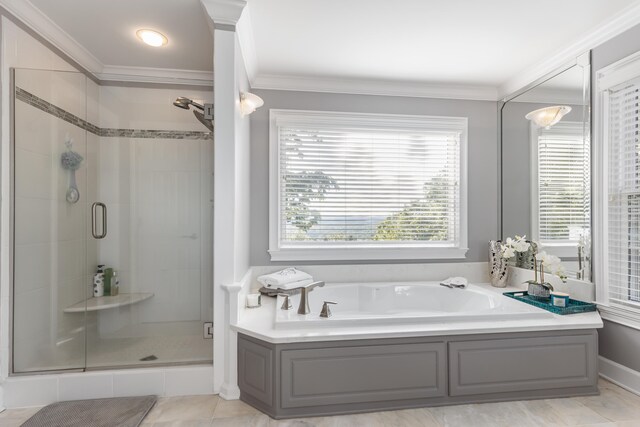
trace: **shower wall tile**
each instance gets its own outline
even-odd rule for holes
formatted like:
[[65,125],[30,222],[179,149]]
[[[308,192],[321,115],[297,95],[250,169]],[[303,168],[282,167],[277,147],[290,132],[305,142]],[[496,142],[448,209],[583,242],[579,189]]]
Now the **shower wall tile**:
[[15,241],[22,244],[43,243],[47,243],[51,241],[52,225],[51,227],[52,209],[50,200],[28,198],[16,196],[15,217],[23,219],[20,221],[16,221],[15,228]]
[[100,120],[100,87],[93,81],[87,78],[86,83],[86,120],[91,123],[98,125]]
[[197,91],[181,89],[158,89],[106,86],[100,86],[100,102],[101,106],[99,126],[105,128],[154,129],[184,131],[208,131],[205,127],[196,120],[192,112],[176,108],[172,103],[177,97],[182,96],[197,100],[205,100],[209,103],[213,103],[213,91]]
[[49,70],[27,69],[23,69],[15,73],[15,85],[44,100],[76,116],[86,120],[86,78],[83,74],[75,72],[53,72]]
[[200,308],[200,270],[166,270],[158,269],[141,278],[142,292],[154,292],[153,305],[149,304],[140,307],[140,314],[142,322],[192,321],[201,321]]
[[110,204],[119,203],[129,203],[131,195],[131,184],[129,176],[129,171],[125,170],[121,171],[117,170],[102,170],[102,166],[101,169],[99,178],[98,199],[104,203]]
[[85,260],[86,254],[86,239],[81,239],[79,240],[61,241],[57,243],[57,248],[56,252],[58,261],[57,264],[57,276],[58,280],[63,281],[85,276],[86,274],[85,268],[86,268]]
[[51,244],[45,243],[39,244],[17,244],[15,248],[15,259],[14,274],[15,282],[20,285],[15,287],[15,294],[24,293],[46,286],[53,274],[51,259],[52,251]]
[[16,193],[23,197],[47,199],[51,197],[56,192],[58,179],[57,162],[53,165],[54,160],[51,156],[16,148],[15,153],[15,165],[16,171],[20,171],[15,178],[15,185]]
[[70,204],[66,202],[56,202],[57,208],[53,210],[57,216],[53,218],[54,222],[52,240],[63,241],[74,240],[87,237],[84,232],[88,218],[88,208],[85,202],[79,202],[75,204]]
[[49,156],[54,154],[55,140],[51,138],[53,126],[56,118],[30,105],[23,102],[15,102],[15,127],[15,147]]

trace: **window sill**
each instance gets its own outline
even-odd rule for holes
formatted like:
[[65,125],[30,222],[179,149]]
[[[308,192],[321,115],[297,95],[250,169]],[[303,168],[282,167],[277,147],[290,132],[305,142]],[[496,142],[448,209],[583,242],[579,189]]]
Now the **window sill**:
[[633,329],[640,330],[640,311],[632,310],[614,306],[609,306],[597,305],[602,319],[625,326]]
[[386,248],[356,248],[352,247],[338,248],[314,248],[301,247],[297,248],[283,248],[276,250],[269,250],[271,261],[352,261],[375,260],[407,260],[460,259],[465,259],[468,248],[446,247],[408,247]]

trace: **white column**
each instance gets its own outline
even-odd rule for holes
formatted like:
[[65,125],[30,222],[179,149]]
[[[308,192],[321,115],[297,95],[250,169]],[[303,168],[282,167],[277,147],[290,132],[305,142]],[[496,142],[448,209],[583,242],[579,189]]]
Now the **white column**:
[[248,268],[248,243],[243,239],[248,226],[248,196],[243,190],[248,180],[248,118],[241,117],[239,110],[239,96],[241,90],[246,90],[248,85],[243,62],[239,50],[235,28],[246,4],[246,0],[200,0],[210,18],[214,41],[214,183],[214,302],[214,391],[227,399],[239,399],[239,390],[237,385],[236,334],[229,329],[230,317],[237,307],[237,285]]

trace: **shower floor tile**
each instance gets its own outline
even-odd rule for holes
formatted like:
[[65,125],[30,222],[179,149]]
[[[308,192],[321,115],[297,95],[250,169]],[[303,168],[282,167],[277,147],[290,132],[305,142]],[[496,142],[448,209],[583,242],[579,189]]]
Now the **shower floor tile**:
[[210,362],[212,358],[212,340],[204,340],[201,335],[160,336],[129,338],[117,338],[103,339],[90,343],[87,347],[87,368],[123,366],[176,363]]

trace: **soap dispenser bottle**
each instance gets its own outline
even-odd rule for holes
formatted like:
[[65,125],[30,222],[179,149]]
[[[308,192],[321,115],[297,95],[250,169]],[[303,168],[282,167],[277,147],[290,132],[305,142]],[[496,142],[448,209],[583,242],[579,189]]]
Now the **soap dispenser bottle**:
[[96,273],[94,274],[93,283],[93,293],[94,297],[99,297],[104,296],[104,265],[98,265]]
[[106,268],[104,271],[104,295],[107,296],[113,296],[114,294],[112,293],[114,288],[113,283],[113,272],[114,272],[112,268]]
[[119,293],[119,281],[118,274],[116,270],[113,270],[113,275],[111,279],[111,296],[117,296]]

